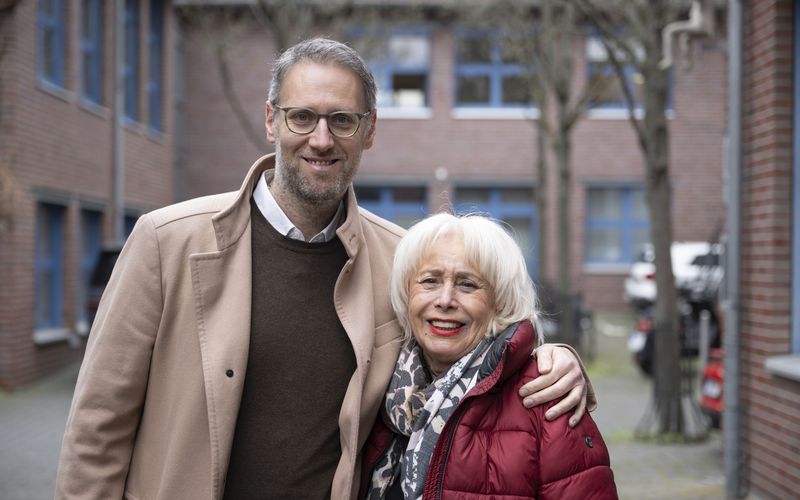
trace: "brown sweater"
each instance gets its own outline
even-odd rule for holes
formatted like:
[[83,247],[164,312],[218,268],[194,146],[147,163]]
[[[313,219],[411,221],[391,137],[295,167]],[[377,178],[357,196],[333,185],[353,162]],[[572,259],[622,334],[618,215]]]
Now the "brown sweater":
[[330,498],[331,482],[341,453],[339,437],[338,416],[348,383],[357,366],[350,341],[339,320],[334,307],[333,294],[335,282],[348,257],[338,237],[329,243],[311,244],[284,237],[271,227],[253,203],[251,212],[253,261],[251,334],[247,370],[225,487],[225,499],[275,498],[317,499]]

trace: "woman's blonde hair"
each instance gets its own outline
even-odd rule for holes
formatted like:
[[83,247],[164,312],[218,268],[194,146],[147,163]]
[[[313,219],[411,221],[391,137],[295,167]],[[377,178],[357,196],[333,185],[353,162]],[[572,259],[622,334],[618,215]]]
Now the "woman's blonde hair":
[[447,236],[456,235],[463,238],[466,259],[490,285],[494,296],[496,311],[486,336],[494,336],[515,322],[527,319],[535,323],[537,312],[537,297],[521,249],[509,233],[498,223],[483,215],[471,214],[458,216],[446,213],[440,213],[431,216],[414,225],[402,239],[396,250],[390,286],[391,303],[407,339],[412,336],[408,315],[408,295],[410,282],[422,260],[439,240]]

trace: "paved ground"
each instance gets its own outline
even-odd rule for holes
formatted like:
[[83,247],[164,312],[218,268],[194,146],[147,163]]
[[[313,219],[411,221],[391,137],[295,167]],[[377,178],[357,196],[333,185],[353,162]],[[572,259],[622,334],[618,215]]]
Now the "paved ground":
[[[591,377],[600,397],[600,407],[593,414],[609,445],[612,465],[621,499],[725,499],[719,433],[714,433],[705,443],[668,445],[633,441],[632,432],[645,410],[650,394],[650,381],[640,375],[630,361],[625,345],[630,319],[624,316],[604,315],[597,318],[597,357],[590,369]],[[51,498],[61,437],[78,368],[71,367],[47,380],[27,389],[11,394],[0,394],[0,500],[42,500]]]

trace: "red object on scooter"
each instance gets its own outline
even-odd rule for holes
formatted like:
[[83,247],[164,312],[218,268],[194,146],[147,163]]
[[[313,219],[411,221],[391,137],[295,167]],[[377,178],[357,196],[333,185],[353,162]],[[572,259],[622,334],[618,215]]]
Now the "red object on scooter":
[[714,348],[709,351],[708,361],[702,373],[701,384],[701,394],[700,405],[703,410],[711,419],[713,424],[718,428],[723,408],[723,383],[724,377],[723,350],[720,348]]

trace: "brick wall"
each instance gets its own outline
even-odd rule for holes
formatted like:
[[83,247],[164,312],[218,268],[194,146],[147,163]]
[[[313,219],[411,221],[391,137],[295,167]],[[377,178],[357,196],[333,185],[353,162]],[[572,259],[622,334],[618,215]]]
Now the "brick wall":
[[743,436],[749,483],[752,490],[771,498],[799,498],[800,492],[800,387],[798,383],[770,375],[764,368],[765,358],[789,352],[791,308],[791,237],[793,8],[792,1],[753,1],[748,2],[745,14],[743,124],[741,318]]
[[[454,100],[454,41],[451,29],[440,26],[433,31],[431,50],[430,97],[430,119],[397,119],[379,115],[374,148],[365,152],[358,178],[371,183],[387,183],[414,180],[430,187],[430,208],[437,211],[459,183],[535,185],[536,139],[535,124],[525,120],[458,119],[451,115]],[[674,117],[671,121],[675,235],[680,240],[709,240],[722,222],[722,155],[725,118],[726,64],[722,42],[712,41],[696,48],[694,66],[690,72],[675,68]],[[186,120],[185,164],[186,197],[237,188],[248,166],[262,151],[248,143],[224,99],[210,41],[221,36],[213,30],[186,26],[187,103]],[[622,302],[622,282],[628,266],[588,272],[584,269],[584,192],[588,182],[632,181],[644,184],[643,159],[627,119],[586,118],[576,127],[573,139],[573,186],[571,206],[572,249],[570,257],[575,281],[594,307],[626,308]],[[228,39],[234,87],[251,122],[263,134],[263,103],[274,50],[268,34],[258,28],[240,23],[235,37]],[[555,213],[555,191],[549,192],[548,236],[541,245],[545,263],[540,272],[549,279],[555,279],[557,259]],[[443,183],[434,180],[434,172],[444,166],[450,175]],[[584,45],[576,42],[576,50],[582,56]],[[555,173],[550,184],[554,188]]]
[[[21,0],[10,14],[11,43],[2,65],[2,113],[0,121],[4,136],[2,158],[9,158],[14,185],[12,221],[0,238],[0,271],[3,284],[0,288],[0,388],[10,389],[28,383],[80,357],[83,343],[78,336],[70,343],[62,341],[44,345],[34,343],[35,263],[35,226],[37,203],[52,202],[65,207],[64,242],[63,327],[74,328],[80,306],[77,301],[80,249],[80,212],[83,207],[104,211],[104,240],[112,240],[112,173],[113,33],[114,21],[113,2],[106,3],[104,31],[103,82],[103,105],[85,105],[80,96],[78,63],[80,27],[80,0],[67,1],[67,41],[64,88],[53,88],[40,82],[36,73],[36,0]],[[173,113],[170,106],[174,76],[171,46],[174,32],[170,7],[165,17],[164,102],[164,133],[153,133],[142,124],[130,124],[125,131],[125,209],[139,213],[173,202]],[[140,99],[142,122],[147,120],[145,85],[148,65],[146,41],[149,2],[141,2],[141,87]]]

